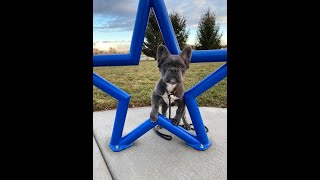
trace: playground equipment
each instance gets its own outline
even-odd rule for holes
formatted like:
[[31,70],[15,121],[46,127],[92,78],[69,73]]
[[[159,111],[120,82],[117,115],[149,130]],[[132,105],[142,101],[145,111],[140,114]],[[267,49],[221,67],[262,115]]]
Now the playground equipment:
[[[93,84],[98,88],[118,100],[118,104],[115,118],[111,140],[109,146],[113,152],[121,151],[133,145],[133,142],[158,124],[186,142],[185,143],[195,149],[204,151],[210,147],[212,143],[207,136],[199,109],[196,100],[196,98],[219,82],[227,76],[227,63],[226,63],[202,80],[189,90],[185,92],[184,97],[196,134],[196,136],[190,133],[182,127],[173,125],[170,120],[160,114],[158,120],[154,123],[151,122],[149,118],[135,129],[122,138],[122,135],[130,99],[130,95],[101,77],[95,73],[93,73]],[[138,7],[129,54],[95,55],[93,57],[93,67],[104,66],[123,66],[138,65],[144,39],[144,34],[146,29],[150,8],[153,8],[164,40],[167,47],[171,54],[180,54],[180,48],[176,38],[174,32],[164,1],[165,0],[140,0]],[[227,50],[194,50],[192,53],[191,63],[210,62],[226,62],[227,60]]]

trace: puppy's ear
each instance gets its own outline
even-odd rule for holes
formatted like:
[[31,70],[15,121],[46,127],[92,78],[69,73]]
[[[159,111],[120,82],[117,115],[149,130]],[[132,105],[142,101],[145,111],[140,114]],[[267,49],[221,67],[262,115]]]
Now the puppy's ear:
[[184,48],[180,55],[182,57],[187,68],[187,69],[189,68],[189,64],[191,60],[192,52],[192,48],[189,46],[188,46]]
[[159,69],[161,65],[162,64],[164,59],[170,55],[170,53],[167,48],[163,45],[160,45],[157,50],[157,57],[158,65]]

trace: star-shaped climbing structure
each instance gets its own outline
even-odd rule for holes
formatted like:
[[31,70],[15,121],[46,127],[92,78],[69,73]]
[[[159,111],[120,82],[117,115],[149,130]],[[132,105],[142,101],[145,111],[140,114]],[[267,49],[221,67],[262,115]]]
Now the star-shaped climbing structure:
[[[186,142],[186,144],[198,150],[204,151],[210,147],[212,143],[208,139],[197,103],[196,98],[219,82],[227,76],[227,63],[226,63],[219,68],[186,92],[184,95],[184,99],[190,115],[196,134],[195,136],[179,126],[174,126],[170,120],[160,114],[158,119],[154,124],[148,119],[124,137],[122,135],[130,100],[130,95],[93,72],[93,84],[98,88],[118,100],[118,104],[115,118],[111,140],[109,146],[113,152],[117,152],[125,149],[133,145],[133,142],[158,124]],[[140,60],[140,56],[143,44],[145,31],[147,25],[150,8],[154,10],[163,38],[167,47],[171,54],[180,54],[180,48],[178,43],[165,5],[164,0],[140,0],[139,3],[131,42],[129,54],[97,55],[93,56],[93,66],[123,66],[138,65]],[[227,50],[196,50],[192,52],[191,63],[204,62],[226,62],[227,60]]]

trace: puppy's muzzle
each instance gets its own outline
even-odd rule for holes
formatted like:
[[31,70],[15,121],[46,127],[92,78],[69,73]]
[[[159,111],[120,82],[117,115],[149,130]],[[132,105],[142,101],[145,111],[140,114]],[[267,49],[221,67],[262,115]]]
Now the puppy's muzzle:
[[169,71],[174,74],[179,72],[179,69],[177,68],[170,68]]

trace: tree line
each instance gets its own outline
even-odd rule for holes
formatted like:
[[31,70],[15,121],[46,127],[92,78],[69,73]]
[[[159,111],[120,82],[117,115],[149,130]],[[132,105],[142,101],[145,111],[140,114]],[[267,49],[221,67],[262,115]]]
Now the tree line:
[[[198,25],[196,39],[196,45],[192,48],[199,50],[204,50],[225,48],[227,47],[221,45],[221,41],[222,33],[219,33],[219,28],[220,30],[219,24],[216,23],[216,18],[215,14],[208,9],[201,17]],[[142,52],[147,56],[155,58],[156,56],[157,47],[161,44],[165,44],[162,38],[162,36],[153,10],[150,10],[149,18],[147,28],[146,27],[145,40],[143,45]],[[190,33],[186,26],[186,18],[178,12],[173,11],[169,15],[176,37],[180,47],[182,49],[185,47]]]
[[[208,9],[201,17],[197,29],[196,42],[194,46],[192,46],[193,49],[202,50],[216,49],[227,48],[227,45],[221,45],[221,41],[222,33],[219,32],[220,29],[219,24],[216,23],[216,18],[215,14]],[[153,10],[150,10],[149,18],[145,34],[145,37],[142,49],[142,53],[150,57],[156,58],[156,54],[157,48],[160,44],[165,44],[162,38],[162,35],[157,22],[156,17]],[[186,45],[190,33],[186,26],[187,19],[178,12],[172,11],[169,15],[179,46],[182,50]],[[104,51],[93,48],[93,54],[114,54],[119,53],[115,48],[109,47],[108,51]]]

